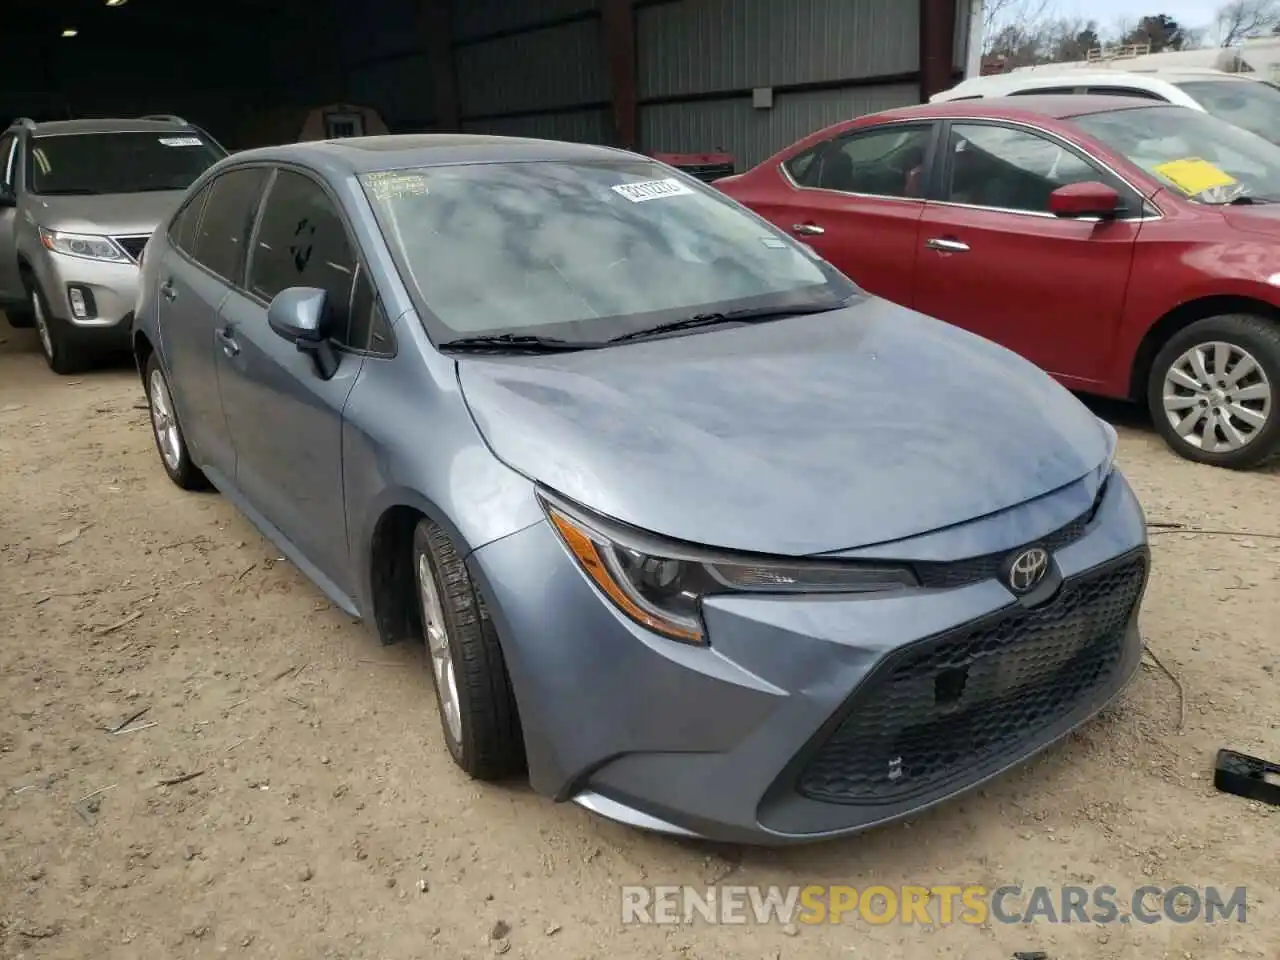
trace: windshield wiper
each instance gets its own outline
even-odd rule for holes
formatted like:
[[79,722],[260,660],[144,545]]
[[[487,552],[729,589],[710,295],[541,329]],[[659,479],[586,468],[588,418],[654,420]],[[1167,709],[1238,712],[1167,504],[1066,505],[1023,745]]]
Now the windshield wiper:
[[513,349],[535,352],[563,352],[599,348],[601,343],[569,341],[557,338],[505,333],[503,334],[465,337],[443,342],[438,347],[442,350],[462,350],[471,351]]
[[101,191],[85,188],[65,188],[61,189],[38,191],[39,195],[46,196],[62,196],[85,195],[101,195]]
[[837,304],[796,306],[784,308],[750,308],[720,312],[705,312],[616,336],[610,339],[609,343],[616,343],[637,340],[683,330],[722,324],[783,319],[795,316],[832,311],[843,307],[848,301],[842,301]]
[[1242,195],[1227,201],[1225,205],[1251,205],[1268,204],[1277,202],[1272,198],[1249,195]]

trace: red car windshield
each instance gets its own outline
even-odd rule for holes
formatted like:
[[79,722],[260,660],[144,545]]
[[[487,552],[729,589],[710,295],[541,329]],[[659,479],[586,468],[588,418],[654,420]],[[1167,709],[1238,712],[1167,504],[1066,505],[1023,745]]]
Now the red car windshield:
[[1195,202],[1215,204],[1238,202],[1280,202],[1280,147],[1263,138],[1210,115],[1186,107],[1154,106],[1102,112],[1073,118],[1075,125],[1165,184]]

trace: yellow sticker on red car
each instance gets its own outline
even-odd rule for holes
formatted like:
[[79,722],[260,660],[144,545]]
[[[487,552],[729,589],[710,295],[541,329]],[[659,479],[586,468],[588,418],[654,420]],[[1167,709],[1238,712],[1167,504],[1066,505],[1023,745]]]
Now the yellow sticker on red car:
[[1215,165],[1202,159],[1191,157],[1165,163],[1153,167],[1154,172],[1188,195],[1194,196],[1211,189],[1229,186],[1236,184],[1236,179]]

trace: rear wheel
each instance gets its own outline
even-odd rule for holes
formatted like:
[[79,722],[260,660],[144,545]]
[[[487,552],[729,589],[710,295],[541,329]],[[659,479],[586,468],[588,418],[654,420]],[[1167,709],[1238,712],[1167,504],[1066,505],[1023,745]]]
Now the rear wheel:
[[1200,320],[1175,335],[1157,355],[1148,381],[1148,402],[1156,428],[1175,451],[1189,460],[1234,469],[1257,467],[1280,451],[1280,325],[1261,317],[1249,315],[1223,315]]
[[202,489],[208,487],[208,481],[191,459],[176,413],[171,392],[157,356],[153,353],[148,360],[145,373],[148,404],[155,442],[163,466],[170,479],[179,487],[186,490]]
[[461,558],[444,532],[426,518],[418,523],[413,536],[414,567],[427,657],[432,675],[445,742],[455,762],[474,778],[485,780],[501,779],[519,773],[524,767],[523,739],[514,697],[502,652],[492,622]]

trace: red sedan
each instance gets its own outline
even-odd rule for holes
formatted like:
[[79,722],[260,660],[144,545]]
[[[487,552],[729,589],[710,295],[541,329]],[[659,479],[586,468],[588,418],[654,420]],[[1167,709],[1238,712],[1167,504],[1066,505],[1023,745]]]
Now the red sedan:
[[869,292],[985,336],[1037,363],[1074,391],[1148,402],[1157,427],[1177,453],[1196,461],[1234,468],[1254,467],[1280,451],[1280,147],[1204,113],[1152,101],[1106,96],[1024,96],[919,106],[867,116],[821,130],[743,174],[716,181],[719,188],[802,240]]

